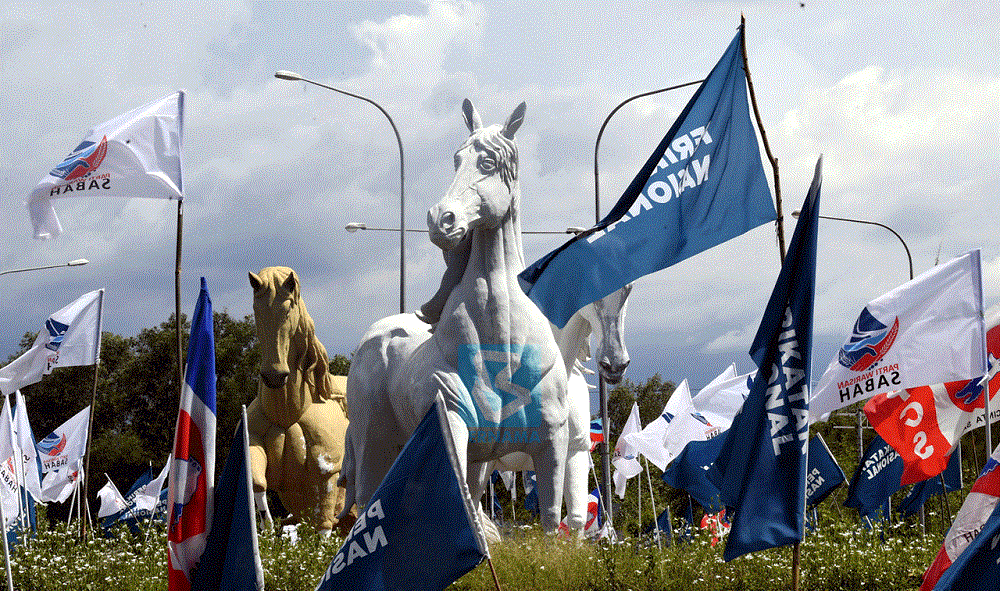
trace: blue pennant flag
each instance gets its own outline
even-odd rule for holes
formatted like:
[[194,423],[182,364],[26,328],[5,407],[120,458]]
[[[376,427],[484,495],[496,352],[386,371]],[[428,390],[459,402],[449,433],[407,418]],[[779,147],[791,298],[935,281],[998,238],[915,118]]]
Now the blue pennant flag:
[[805,492],[808,443],[808,411],[816,250],[822,164],[820,157],[780,272],[750,351],[758,370],[747,399],[733,421],[712,470],[723,502],[731,510],[732,528],[727,540],[724,555],[726,562],[747,553],[801,541],[804,535]]
[[[944,471],[939,475],[915,484],[901,503],[898,510],[905,515],[913,515],[919,512],[928,498],[932,495],[941,494],[947,491],[961,490],[962,486],[960,463],[960,453],[953,452]],[[942,487],[942,476],[944,480],[944,487]]]
[[373,591],[396,589],[441,591],[479,564],[488,554],[485,540],[478,525],[464,480],[459,478],[453,442],[443,410],[445,402],[439,397],[408,441],[364,510],[359,512],[358,519],[318,585],[317,591],[347,589]]
[[[611,211],[598,224],[532,264],[519,275],[522,288],[552,323],[561,328],[577,310],[641,277],[677,263],[777,218],[761,162],[756,134],[750,119],[742,47],[742,25],[724,54]],[[569,285],[579,286],[567,291]]]
[[877,434],[875,438],[865,449],[864,456],[853,476],[849,485],[847,500],[843,502],[845,506],[857,509],[862,517],[872,517],[883,507],[891,495],[901,488],[901,479],[905,465],[901,456]]
[[958,557],[945,571],[934,587],[934,591],[995,591],[1000,580],[1000,504],[998,504],[972,542],[960,553]]
[[192,574],[192,588],[201,591],[259,591],[264,588],[263,571],[259,551],[249,458],[249,444],[245,410],[244,406],[243,416],[225,462],[219,482],[215,488],[213,517],[203,553],[199,562]]
[[685,491],[700,504],[707,513],[715,514],[723,510],[725,506],[721,501],[718,487],[708,479],[708,471],[717,458],[722,448],[725,437],[725,433],[704,441],[692,441],[686,445],[679,455],[667,468],[661,477],[668,485]]
[[814,507],[820,503],[839,486],[846,481],[846,476],[829,449],[821,435],[818,433],[810,439],[808,455],[808,471],[806,479],[806,492],[807,506]]

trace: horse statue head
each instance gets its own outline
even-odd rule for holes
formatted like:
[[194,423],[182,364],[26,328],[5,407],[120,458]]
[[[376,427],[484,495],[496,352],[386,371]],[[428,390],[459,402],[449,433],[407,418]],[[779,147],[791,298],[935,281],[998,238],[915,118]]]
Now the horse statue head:
[[607,383],[616,384],[620,382],[630,361],[629,355],[624,340],[624,320],[627,308],[627,300],[634,284],[630,284],[582,308],[578,313],[589,323],[596,340],[596,360],[602,377]]
[[298,277],[292,269],[285,267],[266,267],[257,274],[249,272],[249,280],[254,293],[253,309],[261,355],[260,372],[262,386],[272,390],[289,389],[291,385],[287,383],[291,374],[295,376],[296,386],[305,385],[305,390],[312,392],[313,402],[332,398],[334,394],[329,372],[329,360],[325,348],[315,336],[315,325],[306,308],[301,296],[301,287]]

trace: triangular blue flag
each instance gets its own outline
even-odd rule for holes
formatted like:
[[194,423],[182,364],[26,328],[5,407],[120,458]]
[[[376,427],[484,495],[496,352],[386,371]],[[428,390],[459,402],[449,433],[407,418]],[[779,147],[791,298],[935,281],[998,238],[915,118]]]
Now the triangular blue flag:
[[722,449],[713,467],[722,500],[731,510],[732,528],[726,542],[724,559],[728,561],[746,553],[794,543],[803,539],[808,441],[808,409],[817,233],[822,164],[820,158],[782,267],[750,351],[758,370],[749,395],[726,434]]
[[258,591],[264,588],[263,573],[258,544],[251,475],[248,460],[249,443],[244,408],[244,414],[227,456],[219,482],[214,490],[214,507],[212,523],[201,558],[192,573],[191,588],[201,591]]
[[808,471],[806,479],[806,498],[807,506],[814,507],[820,503],[839,486],[846,481],[846,476],[827,446],[820,433],[818,433],[810,439],[808,458]]
[[[940,494],[944,492],[962,489],[962,484],[960,464],[960,454],[953,452],[944,471],[940,474],[915,484],[900,504],[898,509],[900,513],[909,516],[918,513],[930,496]],[[942,478],[945,482],[942,488]]]
[[721,501],[718,487],[708,479],[708,471],[719,455],[724,439],[724,433],[705,441],[692,441],[686,445],[678,456],[667,468],[661,478],[672,487],[684,490],[700,504],[706,512],[714,514],[722,511],[725,507]]
[[561,328],[577,310],[641,277],[677,263],[777,218],[761,162],[756,134],[750,119],[742,46],[743,29],[742,25],[723,55],[611,211],[594,228],[579,235],[525,269],[519,276],[522,288],[552,323]]
[[447,418],[443,416],[443,400],[439,398],[425,416],[401,452],[364,510],[359,512],[358,519],[318,585],[317,591],[348,589],[375,591],[402,589],[417,591],[441,591],[479,564],[488,555],[485,539],[476,523],[467,488],[458,475],[451,436],[445,432]]
[[880,436],[876,435],[875,439],[866,447],[863,458],[851,480],[844,505],[858,510],[861,516],[873,517],[893,494],[901,488],[900,482],[905,466],[902,457]]

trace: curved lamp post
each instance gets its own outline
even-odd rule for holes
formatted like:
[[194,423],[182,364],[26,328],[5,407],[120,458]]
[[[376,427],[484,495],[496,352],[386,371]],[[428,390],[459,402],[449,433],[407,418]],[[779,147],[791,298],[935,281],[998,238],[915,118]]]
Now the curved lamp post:
[[[376,231],[386,231],[399,232],[400,228],[370,227],[363,223],[356,222],[352,222],[345,225],[345,230],[352,233],[359,230]],[[569,227],[562,231],[526,231],[522,230],[522,234],[578,234],[586,231],[586,228],[573,226]],[[406,229],[407,232],[411,232],[428,233],[427,229]]]
[[0,275],[23,272],[70,266],[81,266],[89,263],[88,259],[77,259],[66,263],[25,268],[13,269],[0,271]]
[[[818,217],[824,219],[873,225],[886,229],[898,238],[905,250],[908,259],[909,279],[914,279],[912,258],[909,248],[901,236],[893,229],[888,226],[881,223],[871,221],[847,218],[819,215]],[[795,218],[799,218],[800,210],[794,210],[791,215]]]
[[281,70],[275,73],[275,77],[284,80],[300,81],[315,85],[348,96],[362,100],[376,107],[387,119],[395,135],[397,141],[399,152],[400,186],[400,220],[399,224],[400,242],[400,268],[399,309],[400,313],[405,313],[405,210],[404,187],[404,155],[402,142],[397,128],[392,118],[382,106],[368,98],[312,80],[303,77],[297,73],[284,70]]

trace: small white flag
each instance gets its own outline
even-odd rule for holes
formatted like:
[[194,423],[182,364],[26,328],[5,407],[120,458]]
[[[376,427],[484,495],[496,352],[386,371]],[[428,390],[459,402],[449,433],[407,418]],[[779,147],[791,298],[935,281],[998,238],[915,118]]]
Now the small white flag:
[[862,311],[849,338],[833,358],[818,383],[809,402],[810,422],[826,420],[831,412],[882,393],[929,385],[976,378],[986,374],[985,334],[980,255],[978,248],[926,272],[869,303]]
[[626,483],[627,479],[634,477],[643,470],[638,460],[638,451],[629,442],[628,436],[633,433],[638,433],[641,429],[641,425],[637,403],[634,402],[629,416],[620,434],[615,447],[612,462],[615,468],[614,476],[615,490],[619,497],[624,498]]
[[103,288],[85,294],[50,316],[28,351],[0,370],[0,391],[5,395],[15,392],[24,386],[38,382],[56,367],[94,365],[100,357],[100,328]]
[[177,91],[163,98],[126,113],[91,129],[79,145],[39,182],[29,196],[27,203],[36,238],[54,238],[63,231],[50,200],[55,198],[70,197],[137,197],[183,199],[181,150],[182,140],[184,91]]
[[105,476],[108,478],[107,483],[98,491],[97,495],[100,502],[100,507],[98,513],[98,518],[102,518],[119,513],[127,508],[127,503],[109,477]]
[[23,484],[34,499],[38,501],[42,500],[40,467],[38,463],[33,432],[29,423],[24,398],[19,389],[15,394],[14,427],[17,444],[20,448],[22,456],[23,470],[25,476]]

